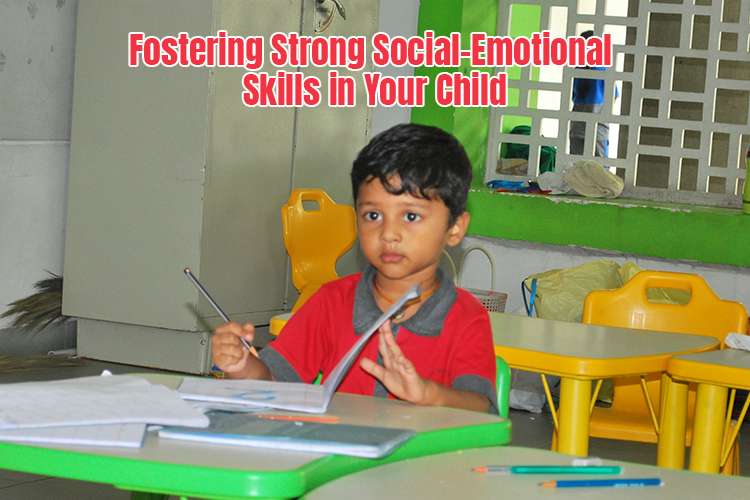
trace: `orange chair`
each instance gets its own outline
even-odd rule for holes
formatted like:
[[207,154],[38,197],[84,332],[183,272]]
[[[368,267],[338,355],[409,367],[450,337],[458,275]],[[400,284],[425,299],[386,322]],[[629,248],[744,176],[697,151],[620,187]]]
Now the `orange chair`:
[[[352,206],[336,203],[321,189],[300,188],[293,190],[288,200],[281,208],[284,243],[291,262],[292,282],[300,294],[290,313],[299,309],[321,285],[338,277],[335,268],[337,260],[352,247],[356,237],[355,213]],[[270,333],[277,335],[291,314],[272,316],[269,328]],[[310,208],[313,203],[316,207]]]
[[[593,291],[585,299],[582,317],[582,323],[712,336],[722,341],[729,332],[746,332],[748,321],[747,313],[741,304],[721,299],[713,292],[702,277],[690,274],[655,271],[641,271],[620,289]],[[656,443],[657,439],[655,424],[658,420],[660,402],[660,375],[645,376],[647,390],[654,414],[649,409],[640,377],[617,378],[614,382],[614,398],[611,408],[595,407],[591,415],[590,436],[621,440]],[[651,302],[648,297],[649,290],[658,288],[682,290],[690,294],[689,302],[683,305]],[[692,419],[695,391],[690,390],[688,416]],[[690,445],[691,436],[689,431],[685,444]],[[736,468],[735,464],[727,464],[731,468]],[[732,458],[739,460],[736,452]]]

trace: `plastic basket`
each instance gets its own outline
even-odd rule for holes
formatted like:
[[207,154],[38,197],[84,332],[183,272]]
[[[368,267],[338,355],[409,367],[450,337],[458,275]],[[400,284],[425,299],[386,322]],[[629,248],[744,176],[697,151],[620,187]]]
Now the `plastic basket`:
[[485,308],[489,312],[504,312],[508,297],[508,293],[494,291],[495,285],[495,279],[494,275],[495,269],[494,261],[490,254],[484,249],[480,247],[471,247],[464,252],[461,258],[460,267],[461,271],[457,272],[455,264],[449,254],[445,252],[451,265],[453,272],[455,285],[460,287],[461,276],[464,266],[465,259],[469,253],[476,250],[484,253],[487,258],[490,265],[490,276],[491,282],[490,286],[491,290],[478,289],[472,288],[463,288],[472,294]]
[[468,288],[464,289],[468,291],[483,305],[488,312],[504,312],[508,296],[508,294],[501,292]]

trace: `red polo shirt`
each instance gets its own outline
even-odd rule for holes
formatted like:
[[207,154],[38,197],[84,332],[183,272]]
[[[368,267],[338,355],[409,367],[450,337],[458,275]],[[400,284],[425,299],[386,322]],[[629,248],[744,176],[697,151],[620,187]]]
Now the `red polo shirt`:
[[[403,353],[414,365],[420,376],[448,387],[476,392],[489,398],[496,409],[494,352],[491,330],[486,310],[469,292],[454,287],[450,280],[441,278],[439,288],[419,309],[411,318],[394,326],[396,341]],[[325,380],[335,366],[361,335],[382,314],[372,294],[372,283],[375,273],[374,268],[368,267],[364,273],[357,273],[323,285],[289,320],[277,339],[261,352],[261,358],[268,366],[276,380],[312,382],[321,371]],[[386,396],[387,392],[379,382],[358,365],[363,356],[380,363],[377,336],[372,336],[337,391],[357,394]]]

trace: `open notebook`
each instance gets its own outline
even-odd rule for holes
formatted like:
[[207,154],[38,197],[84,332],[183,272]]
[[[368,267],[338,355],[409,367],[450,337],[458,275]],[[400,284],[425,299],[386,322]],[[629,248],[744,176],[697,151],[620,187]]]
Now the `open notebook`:
[[325,413],[333,394],[370,337],[390,318],[396,314],[407,302],[419,296],[419,287],[415,285],[376,320],[339,362],[322,385],[312,385],[304,383],[292,383],[252,380],[222,380],[199,378],[185,378],[177,391],[186,399],[240,404],[314,413]]
[[412,430],[343,424],[333,424],[295,421],[278,421],[262,419],[252,415],[221,412],[213,412],[209,414],[211,422],[208,428],[200,429],[185,427],[166,427],[159,430],[159,437],[175,439],[244,446],[324,453],[331,453],[369,458],[379,458],[389,454],[399,445],[409,439],[416,433]]

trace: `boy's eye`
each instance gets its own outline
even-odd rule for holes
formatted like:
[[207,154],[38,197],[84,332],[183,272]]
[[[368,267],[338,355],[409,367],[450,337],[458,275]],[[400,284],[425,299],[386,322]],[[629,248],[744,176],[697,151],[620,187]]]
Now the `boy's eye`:
[[417,221],[421,219],[421,215],[411,212],[409,212],[405,214],[404,219],[409,222],[413,222]]
[[364,218],[369,221],[376,221],[380,218],[380,214],[377,212],[373,211],[369,211],[364,214]]

